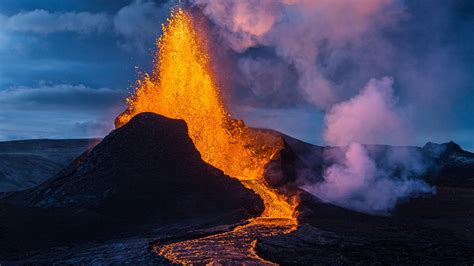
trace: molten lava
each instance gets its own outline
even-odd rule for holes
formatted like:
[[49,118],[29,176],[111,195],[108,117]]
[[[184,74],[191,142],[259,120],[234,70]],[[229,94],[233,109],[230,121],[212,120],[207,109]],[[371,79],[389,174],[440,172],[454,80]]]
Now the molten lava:
[[138,82],[135,93],[127,99],[128,109],[116,119],[116,126],[119,127],[127,122],[135,115],[142,112],[154,112],[172,118],[185,120],[189,129],[189,134],[204,161],[222,170],[228,175],[239,179],[247,187],[253,190],[263,198],[266,207],[262,217],[275,218],[294,218],[295,205],[289,202],[286,196],[279,194],[264,183],[263,176],[265,166],[282,147],[282,141],[280,137],[267,132],[260,131],[246,127],[242,121],[233,119],[228,114],[221,99],[210,65],[204,38],[196,31],[191,16],[182,9],[172,12],[171,17],[163,28],[163,34],[157,43],[158,51],[155,69],[151,75],[146,75],[143,80]]

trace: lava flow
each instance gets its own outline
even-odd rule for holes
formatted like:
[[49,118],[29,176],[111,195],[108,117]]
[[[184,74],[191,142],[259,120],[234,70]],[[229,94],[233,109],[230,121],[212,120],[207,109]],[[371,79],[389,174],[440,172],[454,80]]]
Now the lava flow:
[[249,128],[240,120],[232,119],[224,106],[210,66],[209,54],[203,34],[197,31],[190,15],[181,8],[173,12],[167,23],[163,28],[163,34],[157,43],[158,51],[155,69],[151,75],[146,75],[143,80],[138,82],[135,93],[127,99],[128,109],[116,119],[116,126],[119,127],[127,122],[135,115],[142,112],[154,112],[172,118],[185,120],[188,126],[189,134],[204,161],[220,169],[225,173],[240,180],[247,188],[251,189],[263,199],[265,206],[265,210],[259,219],[266,218],[274,224],[285,225],[286,229],[296,227],[296,221],[294,217],[296,204],[291,202],[289,198],[266,185],[263,178],[264,169],[267,164],[281,149],[283,145],[281,138],[270,133]]

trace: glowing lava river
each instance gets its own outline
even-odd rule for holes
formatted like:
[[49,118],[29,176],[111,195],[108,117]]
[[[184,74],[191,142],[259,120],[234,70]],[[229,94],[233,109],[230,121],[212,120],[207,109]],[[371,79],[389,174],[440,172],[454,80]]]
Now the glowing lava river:
[[226,232],[222,232],[194,239],[163,244],[155,244],[154,249],[156,253],[175,263],[245,262],[252,263],[270,263],[256,256],[254,249],[258,238],[287,233],[295,229],[297,225],[295,214],[296,203],[290,198],[269,187],[263,178],[265,167],[283,147],[281,138],[268,132],[249,128],[242,121],[231,118],[224,106],[210,66],[206,35],[200,27],[196,26],[190,14],[181,8],[172,13],[171,17],[163,28],[163,34],[157,43],[158,51],[154,72],[137,83],[135,93],[127,99],[128,109],[116,119],[116,127],[126,124],[134,115],[143,112],[154,112],[171,118],[182,119],[187,122],[189,134],[204,161],[220,169],[226,174],[239,180],[246,187],[252,190],[262,198],[265,208],[260,217],[249,220],[245,225],[235,227]]
[[163,256],[173,263],[186,264],[192,264],[196,263],[201,264],[215,263],[219,264],[232,262],[242,264],[275,264],[259,257],[254,249],[258,238],[262,238],[290,232],[294,227],[294,222],[290,219],[257,218],[250,221],[248,224],[236,227],[230,231],[209,236],[190,240],[161,245],[157,244],[153,248],[159,255]]

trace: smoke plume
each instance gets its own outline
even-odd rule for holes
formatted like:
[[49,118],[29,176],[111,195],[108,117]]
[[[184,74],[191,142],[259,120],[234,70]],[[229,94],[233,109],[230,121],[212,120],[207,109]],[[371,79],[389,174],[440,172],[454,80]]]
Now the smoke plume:
[[316,184],[309,184],[303,187],[307,191],[328,202],[366,212],[375,213],[386,212],[394,207],[399,200],[421,193],[432,192],[432,188],[422,180],[414,179],[424,171],[424,166],[417,151],[402,147],[387,147],[385,158],[378,158],[379,164],[370,156],[369,152],[361,143],[384,143],[403,144],[408,135],[406,121],[403,117],[404,111],[396,105],[397,101],[392,88],[393,82],[391,78],[386,77],[380,80],[371,80],[360,94],[349,100],[333,106],[326,116],[325,140],[329,144],[343,147],[343,155],[325,154],[335,160],[334,164],[327,168],[324,172],[324,181]]
[[343,158],[340,158],[338,162],[329,167],[324,174],[324,180],[322,183],[306,185],[302,188],[323,200],[341,206],[365,212],[374,213],[385,213],[394,207],[399,200],[421,193],[432,192],[432,188],[421,180],[413,179],[405,177],[395,178],[386,173],[387,169],[377,167],[376,163],[369,155],[366,149],[363,145],[354,142],[347,147]]
[[393,94],[393,78],[385,77],[380,80],[372,79],[362,91],[350,100],[334,105],[327,113],[325,118],[326,128],[324,134],[326,142],[330,145],[345,146],[353,142],[372,144],[376,143],[381,144],[390,144],[403,145],[408,138],[408,126],[406,114],[401,108],[396,108],[397,100]]

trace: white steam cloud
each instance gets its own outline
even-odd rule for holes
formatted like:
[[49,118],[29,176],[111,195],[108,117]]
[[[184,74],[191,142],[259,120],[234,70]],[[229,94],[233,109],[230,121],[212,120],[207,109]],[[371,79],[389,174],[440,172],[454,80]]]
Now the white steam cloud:
[[[326,116],[325,140],[330,145],[344,146],[344,155],[335,157],[336,162],[324,171],[324,182],[303,186],[304,189],[325,201],[356,210],[373,213],[387,212],[395,206],[399,200],[405,198],[422,193],[433,192],[432,188],[422,180],[413,179],[413,175],[421,173],[424,167],[419,159],[418,154],[406,148],[389,148],[386,162],[389,166],[378,166],[374,158],[370,156],[367,150],[361,143],[390,143],[401,144],[407,137],[406,122],[402,117],[403,111],[395,105],[397,101],[393,93],[393,80],[387,77],[380,80],[371,80],[360,94],[349,100],[333,106]],[[392,176],[393,172],[390,166],[399,166],[399,173],[397,177]]]
[[403,145],[407,139],[408,128],[406,112],[396,106],[397,100],[393,94],[393,78],[386,77],[380,80],[372,79],[361,92],[350,100],[335,105],[326,113],[326,128],[324,134],[326,142],[330,145],[345,146],[353,142],[372,144],[376,143],[381,144],[390,144]]
[[324,182],[316,184],[306,185],[302,188],[323,200],[334,204],[364,212],[375,213],[384,213],[393,208],[397,203],[401,199],[421,193],[432,192],[432,188],[423,181],[404,177],[400,179],[395,179],[387,175],[385,169],[377,167],[375,161],[369,156],[367,151],[364,146],[358,143],[351,143],[346,149],[344,156],[339,162],[334,164],[327,169],[324,174]]

